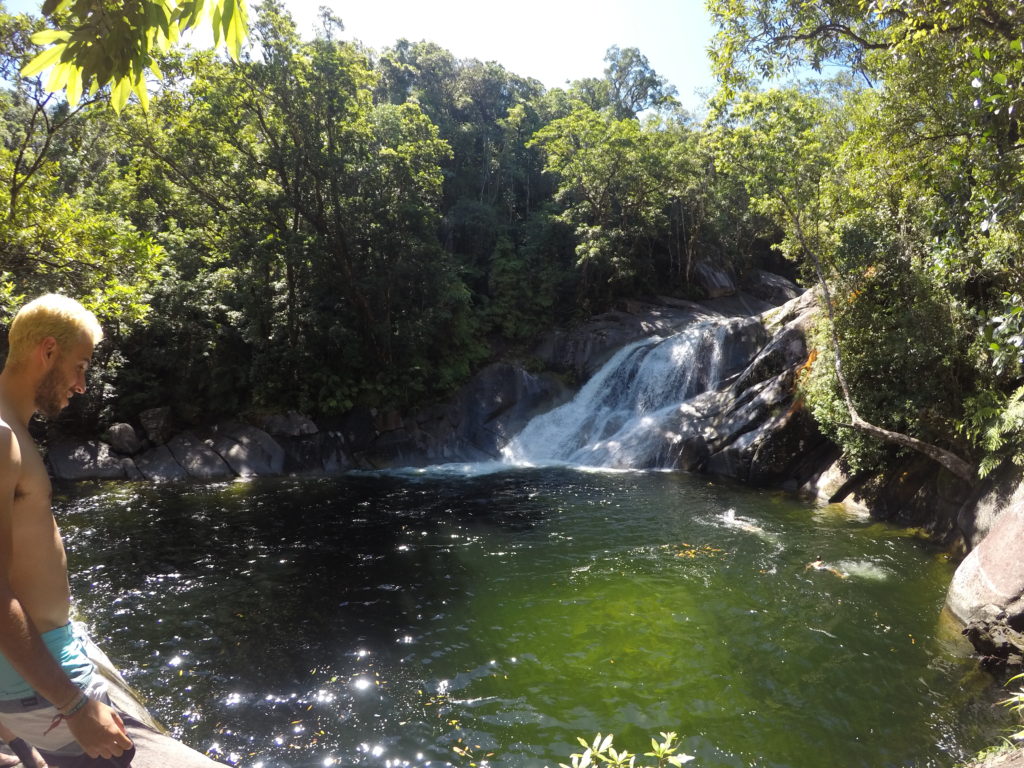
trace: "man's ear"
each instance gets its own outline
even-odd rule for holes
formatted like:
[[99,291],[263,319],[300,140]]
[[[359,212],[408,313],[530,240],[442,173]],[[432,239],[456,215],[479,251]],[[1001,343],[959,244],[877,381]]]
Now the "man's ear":
[[53,336],[48,336],[41,341],[38,347],[41,360],[44,364],[48,364],[57,358],[59,351],[57,340]]

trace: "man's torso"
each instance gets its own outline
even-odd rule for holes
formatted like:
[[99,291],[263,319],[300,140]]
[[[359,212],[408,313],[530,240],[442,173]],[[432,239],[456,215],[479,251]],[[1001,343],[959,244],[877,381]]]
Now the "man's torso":
[[8,421],[17,439],[21,454],[21,470],[16,487],[11,520],[10,552],[4,552],[4,561],[9,562],[8,575],[12,589],[38,630],[44,632],[66,625],[69,619],[70,601],[66,556],[60,534],[51,510],[51,485],[43,462],[27,430]]

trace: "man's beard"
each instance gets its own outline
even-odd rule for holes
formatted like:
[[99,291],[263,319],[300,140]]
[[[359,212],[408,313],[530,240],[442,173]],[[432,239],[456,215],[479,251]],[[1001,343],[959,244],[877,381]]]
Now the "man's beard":
[[47,373],[38,385],[35,396],[35,405],[37,410],[50,420],[56,419],[64,408],[63,395],[60,386],[60,373],[59,366],[55,365]]

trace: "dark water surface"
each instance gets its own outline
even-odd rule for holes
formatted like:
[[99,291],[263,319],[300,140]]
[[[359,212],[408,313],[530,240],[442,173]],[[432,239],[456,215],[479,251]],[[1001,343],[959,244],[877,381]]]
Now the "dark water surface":
[[[907,533],[830,507],[820,508],[777,494],[709,483],[704,478],[671,473],[596,473],[565,469],[506,470],[487,475],[355,475],[323,480],[275,480],[208,486],[126,484],[72,492],[57,503],[79,614],[157,714],[186,742],[231,764],[251,767],[477,765],[532,768],[566,762],[579,737],[612,731],[618,746],[643,751],[659,731],[677,731],[695,766],[790,768],[918,766],[946,767],[994,741],[1009,722],[987,677],[978,673],[939,614],[953,567],[936,549]],[[849,578],[804,567],[819,554]]]

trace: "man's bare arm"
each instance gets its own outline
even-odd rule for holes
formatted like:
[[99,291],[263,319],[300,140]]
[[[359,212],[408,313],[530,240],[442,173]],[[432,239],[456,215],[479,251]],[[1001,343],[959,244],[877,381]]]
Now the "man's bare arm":
[[[8,566],[12,541],[11,528],[14,499],[21,462],[18,440],[8,426],[0,421],[0,652],[32,688],[57,707],[63,707],[75,700],[80,692],[49,651],[9,585]],[[132,744],[117,713],[102,703],[91,700],[67,720],[68,727],[85,752],[92,757],[118,756]]]

